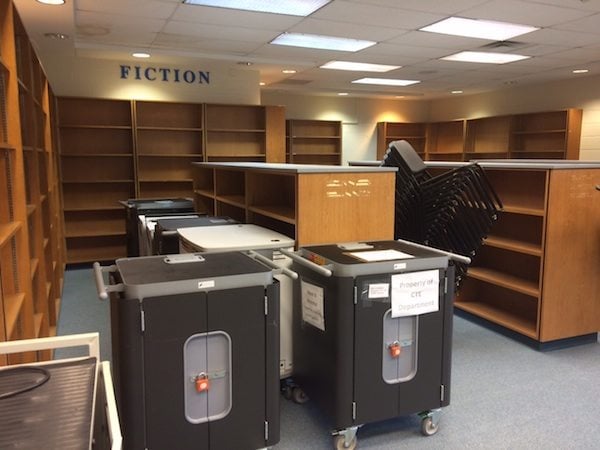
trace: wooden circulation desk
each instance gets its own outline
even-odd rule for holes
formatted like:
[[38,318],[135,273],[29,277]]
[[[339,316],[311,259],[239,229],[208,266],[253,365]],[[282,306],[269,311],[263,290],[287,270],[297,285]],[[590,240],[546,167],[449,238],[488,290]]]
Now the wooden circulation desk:
[[193,163],[194,196],[197,210],[214,215],[225,215],[246,223],[254,223],[280,232],[294,238],[297,246],[344,242],[393,239],[394,227],[394,204],[395,168],[334,166],[318,165],[264,163]]
[[[468,275],[456,300],[456,309],[499,326],[501,331],[510,330],[527,342],[542,350],[584,342],[596,342],[600,324],[600,189],[600,162],[533,160],[488,160],[479,162],[503,202],[504,208],[468,271]],[[462,163],[427,163],[431,172],[457,167]]]

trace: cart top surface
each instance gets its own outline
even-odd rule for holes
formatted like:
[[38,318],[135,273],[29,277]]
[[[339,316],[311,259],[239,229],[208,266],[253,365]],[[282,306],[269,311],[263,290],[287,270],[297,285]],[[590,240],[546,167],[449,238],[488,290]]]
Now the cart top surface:
[[237,224],[233,225],[227,225],[207,227],[200,227],[182,228],[177,230],[182,240],[188,243],[199,251],[227,251],[257,249],[272,249],[293,247],[295,243],[294,239],[282,234],[269,229],[252,224]]
[[156,221],[159,228],[163,230],[175,231],[179,228],[186,228],[204,226],[215,226],[233,224],[237,224],[237,221],[227,216],[200,216],[202,217],[162,218]]
[[126,286],[145,285],[172,282],[222,277],[230,277],[253,274],[261,274],[268,279],[272,276],[271,269],[240,252],[231,252],[227,253],[204,254],[194,261],[194,254],[174,255],[164,255],[144,257],[127,258],[117,259],[116,264],[123,282]]

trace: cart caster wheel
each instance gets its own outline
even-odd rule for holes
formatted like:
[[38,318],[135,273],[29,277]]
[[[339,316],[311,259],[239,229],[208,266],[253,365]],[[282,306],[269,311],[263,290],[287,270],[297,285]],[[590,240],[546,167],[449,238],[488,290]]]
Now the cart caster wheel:
[[302,404],[306,403],[309,399],[309,398],[301,388],[296,386],[292,388],[292,398],[294,402],[298,404]]
[[347,447],[345,444],[345,437],[342,435],[336,435],[338,436],[334,436],[333,441],[335,450],[355,450],[357,447],[357,437],[355,436],[349,444]]
[[434,424],[432,419],[431,417],[427,417],[422,420],[421,425],[421,433],[426,436],[430,436],[436,434],[439,428],[439,423]]
[[286,400],[290,400],[292,399],[293,389],[291,386],[286,386],[282,388],[282,392],[283,396]]

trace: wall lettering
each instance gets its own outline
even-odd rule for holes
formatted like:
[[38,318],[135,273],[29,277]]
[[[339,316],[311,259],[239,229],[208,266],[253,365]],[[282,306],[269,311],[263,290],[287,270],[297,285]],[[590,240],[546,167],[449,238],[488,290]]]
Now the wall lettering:
[[184,70],[160,67],[149,67],[143,68],[139,66],[122,65],[120,67],[120,79],[129,79],[167,82],[193,84],[210,84],[210,72],[206,71],[193,70],[189,69]]

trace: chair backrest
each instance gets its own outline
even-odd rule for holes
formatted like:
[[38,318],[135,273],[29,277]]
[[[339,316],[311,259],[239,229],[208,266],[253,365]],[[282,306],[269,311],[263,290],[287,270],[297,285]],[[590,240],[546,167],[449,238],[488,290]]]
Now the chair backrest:
[[404,140],[398,140],[390,143],[388,147],[390,149],[387,151],[395,151],[404,161],[410,170],[415,174],[421,173],[427,169],[426,165],[410,143]]

